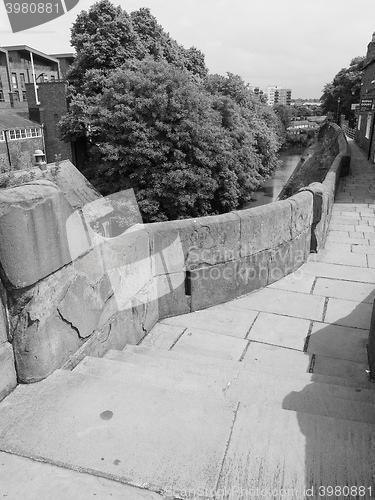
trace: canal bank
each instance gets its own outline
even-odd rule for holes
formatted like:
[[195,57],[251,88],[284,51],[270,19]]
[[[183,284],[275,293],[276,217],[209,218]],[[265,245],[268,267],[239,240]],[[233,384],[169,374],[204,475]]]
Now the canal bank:
[[303,147],[294,147],[281,152],[280,152],[279,157],[281,164],[280,168],[276,170],[272,178],[266,180],[265,184],[257,191],[252,194],[252,201],[245,204],[242,208],[245,209],[267,204],[275,201],[291,175],[294,171],[307,148]]

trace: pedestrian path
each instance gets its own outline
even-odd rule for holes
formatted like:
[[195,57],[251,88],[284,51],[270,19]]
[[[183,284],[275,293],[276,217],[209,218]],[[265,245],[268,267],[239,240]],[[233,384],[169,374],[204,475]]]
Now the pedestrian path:
[[110,351],[102,358],[87,357],[72,371],[58,370],[43,382],[18,388],[0,404],[0,483],[5,497],[29,500],[78,498],[165,499],[185,498],[226,500],[348,498],[369,500],[375,496],[375,474],[373,464],[375,453],[375,386],[368,379],[366,345],[375,290],[375,169],[351,140],[352,174],[340,182],[325,251],[315,254],[296,272],[263,289],[227,303],[204,310],[161,320],[139,346],[128,346],[122,351]]

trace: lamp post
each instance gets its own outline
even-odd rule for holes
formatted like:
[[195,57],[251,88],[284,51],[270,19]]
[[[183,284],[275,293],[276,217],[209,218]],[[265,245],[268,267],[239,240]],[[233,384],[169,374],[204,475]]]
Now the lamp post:
[[339,96],[337,99],[337,118],[336,122],[339,126],[340,124],[340,105],[341,99]]

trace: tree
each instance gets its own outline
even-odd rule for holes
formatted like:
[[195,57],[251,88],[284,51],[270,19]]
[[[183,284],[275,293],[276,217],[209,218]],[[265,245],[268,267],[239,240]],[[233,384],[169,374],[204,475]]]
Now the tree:
[[[110,194],[130,187],[134,188],[145,222],[223,213],[236,208],[250,199],[252,193],[278,166],[277,153],[280,144],[279,133],[280,122],[273,111],[257,99],[239,76],[230,74],[226,77],[208,76],[203,54],[194,47],[187,50],[170,37],[157,22],[148,9],[141,9],[129,15],[106,0],[102,0],[79,15],[72,29],[72,43],[77,52],[77,58],[69,76],[69,111],[60,122],[61,137],[65,140],[85,140],[90,158],[85,173],[102,194]],[[101,18],[105,18],[106,28],[102,26]],[[108,25],[112,31],[107,40]]]
[[362,68],[365,57],[359,56],[351,60],[349,68],[342,68],[335,76],[332,82],[325,85],[321,98],[323,114],[332,113],[334,117],[338,117],[338,113],[345,115],[345,118],[351,121],[354,119],[354,113],[351,109],[351,105],[354,104],[359,103],[360,95],[360,87],[362,75]]
[[[201,216],[235,209],[242,202],[247,201],[263,179],[263,155],[259,154],[257,141],[252,131],[252,124],[236,102],[225,97],[215,98],[192,80],[187,70],[177,68],[163,61],[144,60],[132,61],[111,72],[107,79],[102,93],[92,97],[78,96],[73,99],[71,109],[75,111],[84,125],[90,145],[93,164],[101,166],[92,170],[91,179],[104,195],[130,187],[134,187],[145,221],[151,221]],[[73,139],[77,136],[69,115],[62,119],[61,128],[65,138]],[[223,127],[223,116],[227,117]]]
[[250,89],[240,76],[228,72],[226,77],[217,74],[208,76],[205,83],[205,88],[214,96],[223,96],[234,101],[241,110],[242,116],[247,122],[254,140],[257,153],[261,161],[261,166],[258,173],[265,179],[271,175],[279,164],[278,162],[277,153],[284,139],[284,132],[280,121],[272,109],[260,100]]
[[115,7],[109,0],[102,0],[92,6],[88,12],[82,11],[78,16],[71,30],[71,45],[76,49],[76,57],[68,73],[67,78],[76,91],[81,91],[87,70],[97,70],[98,74],[106,75],[108,71],[116,68],[125,61],[131,59],[141,59],[146,56],[147,51],[134,27],[130,16],[119,7]]

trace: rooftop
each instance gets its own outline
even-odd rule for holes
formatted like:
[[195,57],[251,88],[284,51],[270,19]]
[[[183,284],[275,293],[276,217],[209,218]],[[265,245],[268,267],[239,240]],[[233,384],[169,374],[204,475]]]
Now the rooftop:
[[16,45],[12,46],[4,46],[0,48],[4,49],[9,52],[10,51],[16,51],[29,54],[30,53],[37,56],[42,59],[58,64],[58,59],[57,59],[42,52],[32,48],[26,45]]
[[5,130],[3,129],[26,128],[40,126],[40,124],[32,121],[28,119],[28,112],[23,111],[19,110],[7,109],[0,109],[0,129]]

